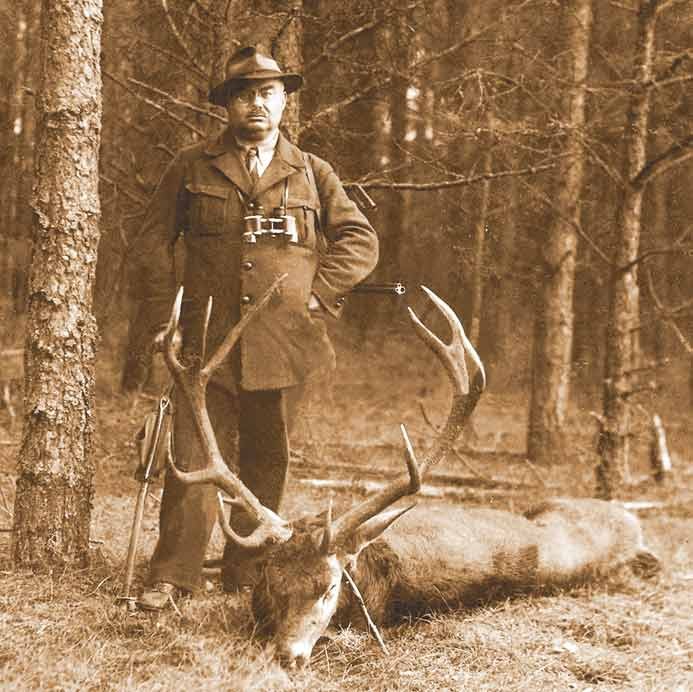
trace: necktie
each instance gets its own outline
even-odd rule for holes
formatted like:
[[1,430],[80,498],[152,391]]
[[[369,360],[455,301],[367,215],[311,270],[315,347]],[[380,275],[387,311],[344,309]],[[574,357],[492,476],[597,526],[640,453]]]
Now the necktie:
[[247,151],[246,164],[253,185],[255,185],[259,179],[258,166],[258,150],[256,147],[252,147]]

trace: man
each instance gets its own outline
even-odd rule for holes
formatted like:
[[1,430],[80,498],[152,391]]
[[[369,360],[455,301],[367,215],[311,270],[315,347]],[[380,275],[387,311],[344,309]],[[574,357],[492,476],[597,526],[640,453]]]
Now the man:
[[[288,273],[277,296],[246,329],[239,344],[208,387],[207,404],[219,445],[228,464],[237,458],[240,478],[267,508],[279,511],[288,468],[287,404],[308,376],[334,367],[334,353],[325,329],[324,316],[339,317],[346,293],[374,269],[378,254],[377,236],[367,220],[348,197],[332,168],[324,161],[293,146],[278,130],[288,95],[302,86],[301,75],[283,72],[273,59],[250,47],[242,49],[228,61],[225,81],[210,91],[210,102],[228,108],[228,127],[219,138],[180,151],[166,171],[148,209],[135,266],[135,280],[154,332],[166,323],[175,288],[173,245],[182,231],[185,245],[184,301],[181,319],[184,358],[200,357],[205,306],[210,295],[215,299],[208,332],[208,355],[279,274]],[[208,486],[183,486],[168,473],[161,505],[159,540],[151,561],[148,585],[139,600],[141,608],[160,610],[182,593],[192,592],[199,586],[204,555],[216,515],[215,490]],[[175,423],[176,464],[188,471],[204,465],[187,405],[178,396]],[[287,217],[288,240],[278,243],[268,234],[250,234],[259,217]],[[242,587],[249,577],[227,546],[222,577],[226,590]],[[231,517],[236,532],[248,534],[253,527],[235,509]]]

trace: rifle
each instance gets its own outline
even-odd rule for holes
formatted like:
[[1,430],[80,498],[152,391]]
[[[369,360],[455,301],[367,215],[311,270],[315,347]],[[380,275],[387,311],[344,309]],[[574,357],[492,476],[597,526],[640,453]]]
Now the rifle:
[[162,467],[161,441],[166,437],[172,412],[172,405],[170,397],[172,386],[159,398],[156,409],[146,416],[144,423],[137,436],[140,448],[140,462],[133,477],[141,483],[135,506],[135,511],[128,550],[123,588],[123,595],[119,596],[117,600],[125,602],[129,611],[133,612],[136,607],[136,598],[131,595],[131,591],[134,574],[136,555],[140,534],[146,498],[151,482],[158,477]]
[[377,294],[397,296],[403,296],[406,292],[406,286],[401,282],[393,282],[391,283],[384,283],[380,284],[376,283],[362,283],[358,284],[352,288],[351,293],[358,294]]

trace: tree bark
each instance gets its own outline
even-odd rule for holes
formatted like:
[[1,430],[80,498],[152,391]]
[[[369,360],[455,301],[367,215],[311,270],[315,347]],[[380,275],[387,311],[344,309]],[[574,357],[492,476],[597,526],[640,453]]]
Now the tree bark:
[[94,366],[96,327],[92,311],[92,294],[99,234],[98,159],[100,139],[101,93],[100,50],[102,15],[101,0],[44,0],[42,11],[43,80],[37,101],[38,126],[35,165],[34,212],[34,250],[29,281],[28,320],[25,344],[26,353],[24,434],[18,460],[19,471],[14,511],[13,554],[16,565],[45,569],[55,565],[80,566],[87,565],[94,468],[92,453]]
[[566,118],[568,125],[566,148],[567,156],[562,159],[558,181],[556,217],[546,239],[543,259],[546,269],[541,294],[541,302],[536,320],[532,372],[532,392],[527,447],[528,457],[538,463],[547,463],[564,458],[566,450],[566,416],[570,393],[570,372],[574,317],[573,298],[577,244],[576,226],[580,223],[580,200],[583,184],[585,159],[581,141],[586,115],[586,99],[585,82],[588,74],[590,41],[592,26],[592,0],[580,0],[563,7],[563,21],[568,31],[570,52],[572,56],[572,85],[567,94]]
[[608,499],[616,492],[628,470],[630,431],[630,409],[628,399],[631,392],[630,374],[638,365],[639,295],[636,260],[640,246],[642,204],[644,187],[637,179],[646,162],[651,89],[644,86],[653,76],[657,0],[641,0],[639,8],[633,91],[631,96],[627,131],[624,174],[625,186],[618,212],[608,321],[606,339],[606,369],[603,393],[603,418],[598,443],[599,463],[596,470],[598,495]]

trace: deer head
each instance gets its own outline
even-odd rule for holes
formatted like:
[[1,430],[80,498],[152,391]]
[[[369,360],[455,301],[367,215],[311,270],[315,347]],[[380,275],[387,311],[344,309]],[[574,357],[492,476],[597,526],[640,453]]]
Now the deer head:
[[[307,663],[316,642],[325,632],[339,605],[344,570],[355,564],[364,548],[376,539],[414,505],[392,508],[397,501],[418,491],[426,471],[446,455],[456,440],[485,388],[485,374],[483,365],[452,309],[429,289],[421,287],[447,320],[452,332],[451,343],[445,344],[423,324],[410,308],[409,315],[418,336],[435,354],[445,369],[453,386],[453,396],[446,422],[429,454],[420,463],[416,458],[405,429],[401,427],[408,473],[396,478],[383,490],[333,520],[331,508],[322,516],[305,520],[292,526],[261,505],[226,465],[220,455],[204,404],[205,387],[210,375],[234,345],[243,329],[267,300],[276,283],[263,298],[231,331],[218,350],[204,366],[184,368],[177,359],[171,342],[180,308],[180,294],[169,325],[165,357],[178,386],[191,403],[198,432],[207,456],[208,467],[202,471],[183,473],[170,466],[183,483],[211,482],[231,495],[231,504],[241,505],[256,518],[258,527],[249,538],[241,538],[234,533],[223,510],[224,504],[219,493],[219,521],[228,539],[248,550],[260,564],[260,578],[253,591],[253,611],[260,630],[273,639],[279,658],[291,667]],[[465,354],[475,363],[476,372],[470,384],[466,365]]]

